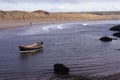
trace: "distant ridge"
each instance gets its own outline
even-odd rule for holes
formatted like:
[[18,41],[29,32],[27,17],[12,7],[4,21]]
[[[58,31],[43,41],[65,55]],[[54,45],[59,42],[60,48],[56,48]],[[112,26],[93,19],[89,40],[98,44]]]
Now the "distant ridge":
[[49,14],[50,13],[42,10],[36,10],[38,11],[33,11],[33,13],[45,14]]
[[0,21],[5,21],[3,20],[7,21],[11,20],[9,21],[24,20],[35,20],[42,21],[51,20],[49,21],[54,20],[104,20],[113,19],[117,20],[115,19],[120,19],[120,11],[116,11],[112,12],[113,11],[109,12],[58,12],[50,13],[46,11],[40,10],[35,11],[31,12],[21,11],[4,11],[0,10]]

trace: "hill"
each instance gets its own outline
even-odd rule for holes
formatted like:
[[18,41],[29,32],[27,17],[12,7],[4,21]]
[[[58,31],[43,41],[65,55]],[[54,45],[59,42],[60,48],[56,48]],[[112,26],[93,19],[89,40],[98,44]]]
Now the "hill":
[[108,19],[106,20],[113,19],[120,19],[120,12],[64,12],[54,13],[50,13],[45,11],[39,10],[31,12],[21,11],[1,11],[0,9],[0,21],[14,21],[18,20],[16,21],[21,20],[33,20],[44,21],[49,20],[47,21],[51,20],[49,21],[54,20],[104,20]]

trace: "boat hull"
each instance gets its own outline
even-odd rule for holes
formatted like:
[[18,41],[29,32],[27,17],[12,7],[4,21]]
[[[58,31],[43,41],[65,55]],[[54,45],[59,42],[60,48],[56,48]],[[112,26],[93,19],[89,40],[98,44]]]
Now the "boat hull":
[[20,51],[21,54],[31,53],[35,53],[39,51],[43,51],[43,49],[41,47],[40,49],[28,50],[24,51]]
[[23,45],[19,46],[20,52],[21,53],[34,53],[38,51],[42,51],[43,49],[43,42],[42,44],[38,43],[35,43],[31,45]]

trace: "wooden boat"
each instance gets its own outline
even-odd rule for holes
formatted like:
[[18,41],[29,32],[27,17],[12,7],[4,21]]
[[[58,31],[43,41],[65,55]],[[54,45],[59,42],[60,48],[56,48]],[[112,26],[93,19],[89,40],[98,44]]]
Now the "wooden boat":
[[23,45],[19,46],[20,52],[21,53],[33,53],[38,51],[42,51],[43,49],[43,42],[38,42],[36,43],[27,45]]

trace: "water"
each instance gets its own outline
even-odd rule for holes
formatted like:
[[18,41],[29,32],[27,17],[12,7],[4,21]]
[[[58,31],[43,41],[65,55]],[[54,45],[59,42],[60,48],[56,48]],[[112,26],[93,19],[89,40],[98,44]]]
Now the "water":
[[[108,75],[118,73],[120,72],[120,50],[116,50],[120,48],[120,39],[111,41],[107,43],[99,41],[99,38],[106,35],[115,38],[111,35],[115,32],[109,31],[109,28],[113,26],[114,25],[119,24],[120,21],[94,21],[92,22],[80,22],[68,23],[58,24],[40,25],[36,25],[24,27],[1,30],[0,31],[0,80],[6,80],[4,79],[15,80],[24,80],[22,79],[28,80],[36,77],[40,79],[44,79],[50,77],[54,75],[53,70],[53,65],[56,63],[62,63],[66,65],[66,66],[70,68],[70,74],[81,75],[79,74],[96,75]],[[21,55],[19,52],[19,48],[18,47],[19,45],[32,43],[37,41],[43,41],[45,46],[43,51],[38,53],[34,54]]]

